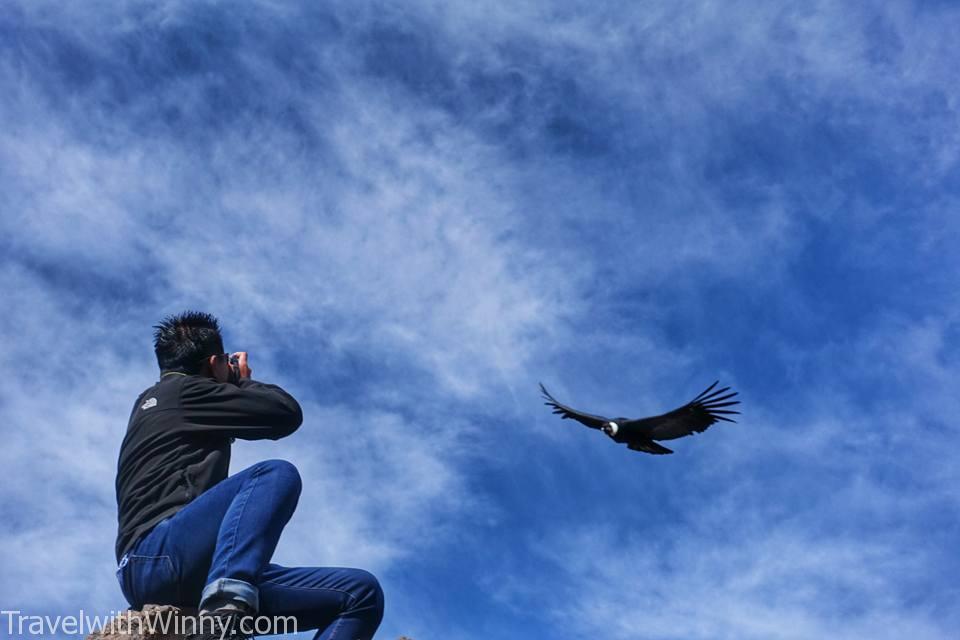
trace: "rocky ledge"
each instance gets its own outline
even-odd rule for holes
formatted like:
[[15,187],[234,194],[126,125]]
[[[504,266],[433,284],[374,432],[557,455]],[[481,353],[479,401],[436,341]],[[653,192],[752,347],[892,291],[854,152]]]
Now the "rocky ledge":
[[[87,640],[184,640],[185,634],[196,621],[189,620],[197,615],[196,609],[179,608],[169,605],[156,605],[148,604],[141,610],[130,610],[120,613],[101,629],[87,636]],[[404,635],[397,640],[413,640]]]
[[183,640],[184,618],[196,615],[196,610],[184,609],[168,605],[148,605],[141,610],[130,610],[120,613],[101,629],[87,636],[87,640]]

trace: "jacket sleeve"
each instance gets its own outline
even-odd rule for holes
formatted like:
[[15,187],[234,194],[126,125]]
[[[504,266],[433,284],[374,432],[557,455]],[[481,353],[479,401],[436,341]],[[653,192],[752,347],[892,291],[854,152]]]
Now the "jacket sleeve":
[[222,383],[200,376],[190,376],[185,380],[181,391],[180,404],[186,429],[192,431],[214,432],[218,435],[249,440],[268,439],[274,440],[290,435],[302,424],[302,409],[294,398],[278,386],[259,382],[249,379],[241,379],[238,384]]

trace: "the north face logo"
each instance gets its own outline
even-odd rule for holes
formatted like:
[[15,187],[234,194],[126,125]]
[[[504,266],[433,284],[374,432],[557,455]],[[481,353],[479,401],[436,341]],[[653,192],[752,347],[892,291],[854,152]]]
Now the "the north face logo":
[[154,396],[148,399],[141,405],[141,409],[144,410],[151,408],[157,405],[157,400]]

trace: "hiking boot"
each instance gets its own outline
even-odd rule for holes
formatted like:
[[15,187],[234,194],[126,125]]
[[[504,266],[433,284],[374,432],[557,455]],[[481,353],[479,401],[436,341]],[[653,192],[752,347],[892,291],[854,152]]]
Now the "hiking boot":
[[[192,631],[184,636],[185,640],[253,640],[254,617],[248,613],[234,609],[222,610],[218,609],[211,612],[204,612],[192,619],[196,622],[196,629],[187,628],[186,631]],[[244,629],[250,632],[245,634]]]

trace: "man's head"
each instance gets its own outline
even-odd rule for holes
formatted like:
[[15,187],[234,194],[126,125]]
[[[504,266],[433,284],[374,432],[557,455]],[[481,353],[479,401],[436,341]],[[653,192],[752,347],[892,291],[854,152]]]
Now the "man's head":
[[202,374],[209,375],[210,357],[223,355],[223,344],[217,320],[213,315],[194,311],[187,311],[177,315],[168,316],[159,324],[154,326],[154,345],[158,364],[162,372],[177,372],[187,374]]

